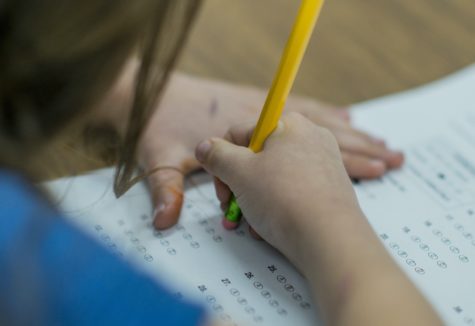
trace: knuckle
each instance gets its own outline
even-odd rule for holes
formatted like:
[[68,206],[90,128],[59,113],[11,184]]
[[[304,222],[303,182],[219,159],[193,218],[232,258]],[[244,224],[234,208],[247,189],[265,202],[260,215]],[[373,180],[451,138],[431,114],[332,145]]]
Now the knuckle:
[[308,119],[303,115],[304,114],[298,112],[292,111],[285,115],[282,120],[287,123],[293,124],[294,122],[297,123]]
[[232,142],[233,140],[233,135],[235,132],[235,126],[231,126],[233,127],[229,128],[224,136],[224,139]]
[[310,133],[314,124],[304,116],[299,113],[292,112],[285,115],[282,119],[282,124],[284,128],[281,130],[285,130],[287,134],[297,136],[301,136]]
[[218,167],[223,157],[223,153],[224,153],[223,149],[223,145],[220,140],[214,139],[211,140],[212,145],[207,156],[207,161],[209,165],[213,168]]
[[335,138],[332,132],[328,129],[324,127],[318,126],[316,126],[317,131],[320,135],[322,138],[326,139],[330,139]]
[[337,147],[338,147],[338,143],[336,138],[334,134],[328,129],[323,127],[317,126],[316,125],[316,129],[320,139],[324,142],[332,146]]
[[243,122],[245,123],[236,124],[232,126],[231,127],[228,131],[227,135],[225,139],[235,144],[242,145],[242,146],[247,145],[253,132],[255,125],[255,123],[247,122]]

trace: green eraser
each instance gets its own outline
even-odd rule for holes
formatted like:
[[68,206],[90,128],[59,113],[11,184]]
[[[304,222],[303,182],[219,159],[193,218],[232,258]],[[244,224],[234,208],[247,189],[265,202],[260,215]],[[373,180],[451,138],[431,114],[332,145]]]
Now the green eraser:
[[229,206],[225,214],[225,218],[229,221],[234,222],[239,222],[239,221],[241,217],[241,210],[238,205],[235,197],[233,195],[230,201]]

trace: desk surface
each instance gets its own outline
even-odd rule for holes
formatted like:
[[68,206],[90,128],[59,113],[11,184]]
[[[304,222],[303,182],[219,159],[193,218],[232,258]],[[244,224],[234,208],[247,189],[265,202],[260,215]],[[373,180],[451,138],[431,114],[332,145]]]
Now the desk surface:
[[[475,61],[475,1],[471,0],[327,0],[295,85],[294,92],[312,96],[325,101],[340,104],[348,104],[413,87],[438,78]],[[300,1],[290,0],[206,0],[181,60],[180,69],[195,74],[265,87],[269,87]],[[45,177],[49,178],[100,167],[103,163],[83,152],[81,146],[60,144],[49,157]]]
[[[471,0],[327,0],[294,88],[298,92],[338,104],[348,104],[409,88],[435,79],[475,61],[475,1]],[[272,78],[300,1],[290,0],[206,0],[182,61],[182,68],[193,73],[268,87]]]

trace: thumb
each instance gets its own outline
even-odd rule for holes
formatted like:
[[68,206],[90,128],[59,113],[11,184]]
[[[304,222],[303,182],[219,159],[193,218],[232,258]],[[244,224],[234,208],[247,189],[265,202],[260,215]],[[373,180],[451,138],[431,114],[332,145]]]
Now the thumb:
[[148,181],[152,196],[152,200],[156,207],[154,213],[153,212],[154,226],[158,229],[165,229],[170,227],[177,223],[183,202],[183,196],[184,176],[182,172],[177,169],[168,168],[164,168],[148,176]]
[[253,153],[250,149],[241,146],[235,145],[223,139],[217,138],[212,138],[201,142],[196,148],[195,153],[196,158],[210,174],[217,177],[225,183],[231,186],[237,178],[238,171],[242,170]]

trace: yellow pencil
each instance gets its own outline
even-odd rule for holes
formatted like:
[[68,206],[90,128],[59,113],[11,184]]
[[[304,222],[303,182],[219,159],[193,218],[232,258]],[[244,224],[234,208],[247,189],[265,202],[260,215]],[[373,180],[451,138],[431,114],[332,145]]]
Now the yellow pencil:
[[[287,42],[277,73],[274,78],[272,86],[269,92],[258,122],[251,139],[249,148],[255,152],[260,152],[266,139],[273,131],[277,126],[286,102],[302,60],[310,38],[322,8],[324,0],[302,0],[299,11],[290,36]],[[233,195],[223,221],[224,226],[231,229],[236,227],[241,215],[241,211]]]

